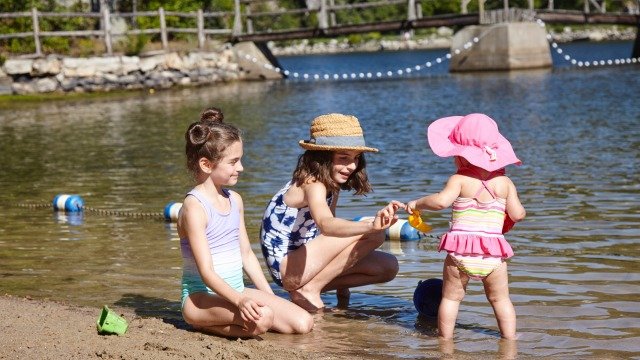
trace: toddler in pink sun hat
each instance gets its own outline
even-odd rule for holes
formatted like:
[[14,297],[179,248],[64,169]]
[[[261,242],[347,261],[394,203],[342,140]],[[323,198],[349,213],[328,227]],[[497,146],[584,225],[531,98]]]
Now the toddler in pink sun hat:
[[433,152],[440,157],[454,157],[456,172],[449,178],[442,191],[407,202],[406,209],[410,214],[417,210],[439,210],[452,207],[450,229],[442,236],[439,249],[447,252],[444,265],[442,298],[438,312],[438,335],[445,339],[453,338],[455,323],[460,303],[464,297],[469,279],[477,279],[483,282],[487,298],[492,306],[503,338],[515,339],[516,327],[516,313],[509,296],[507,265],[505,260],[513,256],[513,250],[503,235],[514,223],[524,219],[526,212],[520,201],[514,184],[505,174],[504,168],[509,164],[521,165],[509,141],[500,133],[496,122],[485,114],[474,113],[464,116],[452,116],[439,119],[431,123],[428,128],[428,142]]

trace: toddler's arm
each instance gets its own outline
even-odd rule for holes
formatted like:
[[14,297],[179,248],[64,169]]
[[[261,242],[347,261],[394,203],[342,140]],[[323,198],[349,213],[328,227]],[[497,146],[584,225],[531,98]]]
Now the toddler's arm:
[[433,210],[441,210],[447,208],[452,205],[452,204],[459,195],[462,187],[462,181],[459,175],[454,175],[450,177],[445,186],[440,192],[429,195],[409,202],[406,208],[407,212],[412,213],[414,209],[420,210],[424,209]]
[[514,222],[518,222],[524,219],[526,215],[526,212],[524,208],[519,199],[516,187],[509,178],[508,190],[508,194],[506,200],[506,211],[508,215]]
[[373,222],[355,221],[335,217],[334,213],[326,201],[327,191],[323,184],[318,182],[303,185],[303,190],[305,194],[305,198],[309,206],[311,214],[321,233],[327,236],[345,237],[365,234],[385,229],[391,226],[397,219],[396,211],[400,208],[405,208],[404,204],[394,201],[390,202],[387,206],[377,212]]

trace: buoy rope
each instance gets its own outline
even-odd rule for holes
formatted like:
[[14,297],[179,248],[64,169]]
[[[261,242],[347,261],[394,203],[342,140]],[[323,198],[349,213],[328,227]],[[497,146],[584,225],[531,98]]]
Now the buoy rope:
[[157,212],[138,212],[118,210],[100,209],[84,206],[83,206],[82,210],[84,210],[102,215],[109,216],[125,216],[137,218],[155,218],[159,219],[164,220],[164,214]]
[[[160,212],[139,212],[119,210],[101,209],[84,206],[83,205],[82,210],[93,213],[106,216],[123,216],[137,218],[145,218],[165,220],[164,214]],[[54,206],[50,203],[18,203],[17,207],[25,208],[36,209],[52,208]]]
[[23,203],[21,204],[17,204],[17,207],[28,208],[34,209],[39,208],[51,208],[54,206],[50,203]]

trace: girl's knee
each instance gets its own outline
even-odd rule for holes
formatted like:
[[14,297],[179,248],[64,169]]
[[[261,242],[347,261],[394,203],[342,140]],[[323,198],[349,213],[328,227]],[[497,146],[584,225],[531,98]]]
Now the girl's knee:
[[314,324],[313,318],[310,314],[306,313],[304,315],[300,316],[293,322],[292,327],[293,332],[297,334],[305,334],[311,332],[313,328]]
[[254,335],[259,335],[265,333],[273,327],[274,321],[274,313],[271,308],[267,306],[263,306],[260,310],[262,314],[259,320],[255,322]]
[[460,302],[465,298],[466,292],[464,288],[463,287],[457,288],[444,287],[443,292],[442,298],[445,299],[453,301]]
[[398,261],[396,257],[390,254],[385,254],[387,255],[385,261],[382,262],[380,267],[382,271],[383,281],[391,281],[395,278],[399,271],[399,265]]
[[510,298],[508,294],[502,294],[488,293],[487,292],[486,297],[489,303],[493,305],[504,301],[508,301],[511,302]]
[[191,326],[195,328],[200,327],[201,323],[200,325],[199,317],[191,311],[190,312],[189,306],[185,306],[182,310],[182,316],[185,322]]

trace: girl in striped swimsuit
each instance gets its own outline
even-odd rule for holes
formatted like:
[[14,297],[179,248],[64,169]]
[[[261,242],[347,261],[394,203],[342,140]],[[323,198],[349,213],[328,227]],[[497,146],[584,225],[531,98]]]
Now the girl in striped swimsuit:
[[[182,312],[184,320],[197,330],[218,335],[234,337],[249,337],[259,335],[271,330],[283,333],[307,333],[313,328],[313,319],[304,309],[274,294],[267,281],[256,257],[251,248],[244,222],[242,199],[238,193],[222,188],[235,185],[243,168],[241,162],[243,148],[240,132],[236,127],[222,122],[223,117],[220,109],[212,108],[202,113],[201,120],[190,125],[185,135],[187,166],[196,181],[196,185],[186,196],[181,209],[177,225],[183,261],[182,294]],[[257,288],[244,287],[243,270]]]
[[428,139],[430,147],[436,155],[443,157],[453,156],[457,169],[440,192],[407,202],[407,211],[426,209],[441,210],[452,206],[450,230],[442,236],[439,248],[448,252],[444,265],[442,298],[438,313],[438,326],[439,336],[445,339],[452,339],[460,302],[464,297],[469,279],[482,280],[487,298],[493,308],[502,337],[508,339],[515,339],[516,327],[516,313],[509,296],[507,265],[505,260],[514,254],[503,234],[508,230],[510,225],[523,219],[526,214],[513,183],[505,174],[504,167],[510,164],[520,165],[521,161],[516,156],[508,140],[501,135],[494,120],[483,114],[471,114],[466,116],[447,117],[433,122],[428,129]]

